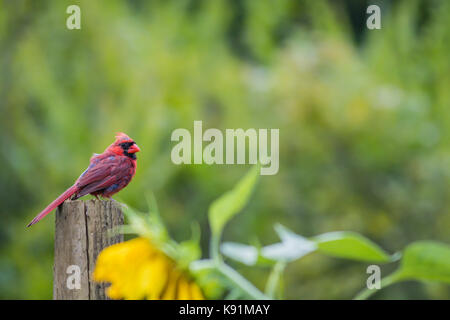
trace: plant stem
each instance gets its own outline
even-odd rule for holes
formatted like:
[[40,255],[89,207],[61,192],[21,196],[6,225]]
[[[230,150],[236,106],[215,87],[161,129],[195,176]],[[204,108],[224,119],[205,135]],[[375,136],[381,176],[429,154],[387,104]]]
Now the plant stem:
[[240,289],[235,288],[233,289],[229,292],[225,298],[225,300],[234,300],[238,299],[241,295],[242,294],[240,290]]
[[216,263],[220,263],[221,259],[219,249],[220,251],[220,235],[212,235],[211,239],[210,248],[210,256]]
[[190,270],[195,273],[204,270],[215,270],[230,281],[237,287],[237,289],[243,292],[253,299],[258,300],[268,300],[272,298],[264,294],[246,279],[236,271],[232,268],[224,263],[221,259],[217,261],[210,259],[206,259],[204,260],[198,260],[191,263]]
[[236,271],[224,263],[222,258],[220,254],[220,242],[221,234],[212,234],[211,238],[210,247],[210,255],[212,259],[214,268],[225,277],[234,284],[234,285],[253,299],[260,300],[267,300],[271,298],[264,294],[259,290],[251,283]]
[[237,287],[237,289],[243,292],[253,299],[258,300],[267,300],[272,299],[264,294],[246,279],[236,271],[232,268],[224,263],[221,259],[217,261],[210,259],[206,259],[204,260],[199,260],[192,262],[190,270],[193,272],[198,272],[204,270],[215,270],[230,281]]
[[220,262],[216,263],[216,267],[219,272],[229,280],[237,287],[239,288],[249,296],[253,299],[260,300],[268,300],[271,298],[264,294],[246,279],[236,271],[224,263]]
[[397,273],[394,273],[381,280],[380,289],[371,289],[367,288],[363,290],[355,296],[354,300],[365,300],[367,299],[375,293],[379,291],[379,290],[388,286],[399,280]]
[[211,270],[215,268],[215,265],[213,260],[209,259],[204,259],[200,260],[197,260],[190,263],[189,269],[193,272],[197,272],[205,270]]
[[286,266],[286,262],[282,261],[278,261],[275,265],[272,270],[267,281],[265,292],[265,294],[272,298],[275,298],[275,293],[281,276]]

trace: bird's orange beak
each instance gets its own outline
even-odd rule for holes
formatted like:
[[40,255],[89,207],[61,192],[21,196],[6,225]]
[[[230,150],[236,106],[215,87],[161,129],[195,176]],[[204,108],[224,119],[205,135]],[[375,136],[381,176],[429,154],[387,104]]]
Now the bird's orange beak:
[[140,151],[140,148],[136,145],[138,144],[134,144],[128,148],[127,152],[131,154],[135,153]]

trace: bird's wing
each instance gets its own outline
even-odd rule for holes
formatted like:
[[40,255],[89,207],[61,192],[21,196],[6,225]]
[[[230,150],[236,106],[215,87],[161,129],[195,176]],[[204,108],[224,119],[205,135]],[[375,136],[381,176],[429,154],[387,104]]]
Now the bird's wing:
[[101,190],[110,186],[117,182],[129,172],[129,165],[125,157],[111,155],[106,157],[98,158],[98,161],[93,161],[86,171],[80,176],[77,182],[77,186],[81,189],[77,194],[77,198],[96,191]]
[[114,184],[118,179],[117,177],[113,176],[109,176],[102,180],[87,185],[78,192],[76,197],[78,198],[96,191],[102,190]]
[[113,167],[114,160],[114,156],[109,157],[101,158],[96,161],[91,163],[87,169],[81,174],[77,181],[77,185],[81,188],[89,184],[102,180],[110,175]]

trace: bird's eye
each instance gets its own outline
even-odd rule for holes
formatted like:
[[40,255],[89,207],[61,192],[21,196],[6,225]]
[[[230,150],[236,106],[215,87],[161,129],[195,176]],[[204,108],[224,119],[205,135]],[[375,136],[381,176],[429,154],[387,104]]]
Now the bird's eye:
[[118,144],[125,150],[126,150],[134,144],[136,143],[134,142],[126,142]]

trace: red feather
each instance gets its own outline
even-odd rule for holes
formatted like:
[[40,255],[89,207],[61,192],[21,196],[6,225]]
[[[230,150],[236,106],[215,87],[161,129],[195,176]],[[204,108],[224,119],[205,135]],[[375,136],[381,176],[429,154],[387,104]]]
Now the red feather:
[[40,213],[26,226],[28,227],[38,222],[49,213],[58,206],[75,193],[76,193],[78,189],[74,184],[73,186],[68,189],[50,204]]
[[117,134],[115,142],[106,149],[104,153],[91,157],[89,167],[82,173],[73,186],[68,189],[48,206],[31,221],[27,226],[31,226],[39,221],[66,200],[72,196],[73,199],[77,199],[87,194],[91,194],[97,197],[98,195],[109,198],[116,193],[128,185],[135,174],[136,168],[136,158],[135,153],[141,151],[135,142],[125,134]]

